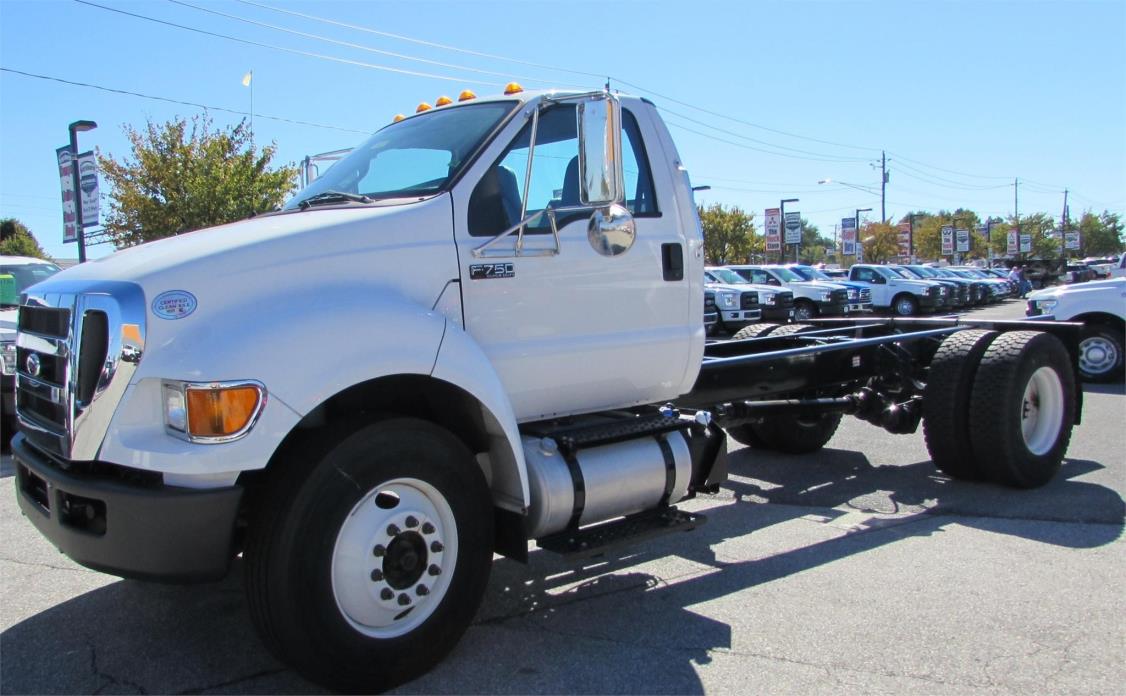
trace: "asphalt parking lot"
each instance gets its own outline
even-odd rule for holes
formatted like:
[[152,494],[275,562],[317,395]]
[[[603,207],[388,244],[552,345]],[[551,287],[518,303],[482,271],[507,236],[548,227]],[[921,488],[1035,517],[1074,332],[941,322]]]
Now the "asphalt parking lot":
[[[1062,472],[1050,485],[1030,492],[952,481],[934,472],[920,434],[897,436],[848,418],[826,449],[814,456],[797,457],[757,452],[731,444],[731,479],[719,494],[685,505],[709,515],[709,524],[585,566],[535,551],[528,566],[497,560],[484,606],[454,653],[433,672],[399,689],[403,693],[1054,693],[1121,694],[1126,686],[1126,551],[1122,538],[1126,505],[1126,395],[1121,385],[1086,388],[1083,423],[1076,428]],[[257,641],[242,599],[240,566],[222,583],[178,588],[121,580],[83,569],[59,554],[19,514],[12,491],[12,460],[3,457],[0,503],[0,688],[2,693],[306,693],[320,690],[275,661]],[[974,315],[1020,318],[1022,305],[1012,301]]]

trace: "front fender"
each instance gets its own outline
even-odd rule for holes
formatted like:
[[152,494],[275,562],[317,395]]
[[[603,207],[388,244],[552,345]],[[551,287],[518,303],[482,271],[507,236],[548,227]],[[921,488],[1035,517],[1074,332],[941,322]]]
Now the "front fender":
[[508,395],[490,361],[475,340],[457,325],[450,322],[434,366],[433,377],[455,385],[472,395],[481,405],[490,445],[490,482],[497,505],[524,514],[530,500],[526,463],[515,416]]

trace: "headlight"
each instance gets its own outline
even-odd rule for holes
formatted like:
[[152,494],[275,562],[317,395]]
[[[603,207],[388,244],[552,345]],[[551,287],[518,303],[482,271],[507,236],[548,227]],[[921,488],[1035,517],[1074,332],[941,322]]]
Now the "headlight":
[[719,292],[716,297],[717,305],[722,309],[730,310],[739,308],[739,302],[737,293],[731,292]]
[[820,291],[819,295],[820,295],[820,302],[826,302],[830,301],[831,297],[831,291]]
[[1041,300],[1036,300],[1034,304],[1043,314],[1051,314],[1058,304],[1058,300],[1054,299],[1045,299]]
[[939,292],[940,296],[945,296],[947,293],[947,289],[944,285],[939,287]]
[[764,294],[760,296],[763,304],[771,305],[775,304],[776,293],[771,293],[769,294]]
[[11,375],[15,374],[16,368],[16,346],[14,341],[5,341],[0,344],[0,369],[3,375]]
[[857,289],[849,289],[847,290],[849,300],[858,300],[859,295]]
[[201,443],[217,443],[228,442],[242,437],[253,427],[266,403],[267,394],[264,385],[251,381],[196,383],[165,381],[163,385],[164,417],[166,431],[179,438]]

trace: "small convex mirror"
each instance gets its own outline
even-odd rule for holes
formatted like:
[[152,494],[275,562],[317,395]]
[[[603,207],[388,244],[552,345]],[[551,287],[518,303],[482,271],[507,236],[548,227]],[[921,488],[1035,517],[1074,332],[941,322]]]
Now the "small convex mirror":
[[583,205],[600,207],[622,202],[623,187],[620,106],[617,100],[611,94],[599,94],[579,102],[577,110],[577,125],[579,137],[579,157],[580,201]]

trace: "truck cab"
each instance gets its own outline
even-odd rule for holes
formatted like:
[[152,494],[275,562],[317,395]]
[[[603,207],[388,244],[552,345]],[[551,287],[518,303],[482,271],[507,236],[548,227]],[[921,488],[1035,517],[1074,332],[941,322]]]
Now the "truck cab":
[[908,279],[886,266],[871,264],[856,264],[851,267],[849,280],[866,285],[871,291],[873,304],[876,308],[887,309],[900,316],[914,315],[922,311],[933,311],[943,306],[944,289],[940,284],[922,280],[914,280]]
[[728,265],[729,268],[753,283],[788,289],[794,294],[794,320],[800,322],[819,316],[832,317],[849,315],[849,302],[848,291],[844,286],[830,283],[812,282],[806,281],[798,274],[782,266],[762,265]]

